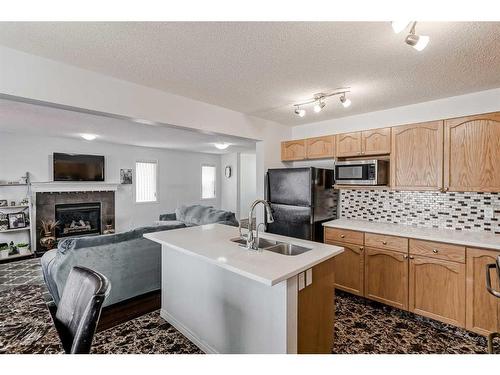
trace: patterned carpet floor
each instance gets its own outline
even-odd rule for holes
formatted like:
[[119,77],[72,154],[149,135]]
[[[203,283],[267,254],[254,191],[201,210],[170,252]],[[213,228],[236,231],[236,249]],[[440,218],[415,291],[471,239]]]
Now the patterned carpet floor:
[[[371,353],[375,354],[408,353],[437,353],[450,354],[459,353],[466,354],[486,352],[486,338],[457,328],[344,293],[338,292],[336,299],[335,343],[333,353],[344,354]],[[45,303],[47,296],[46,289],[37,276],[32,283],[21,285],[17,284],[5,285],[0,291],[0,353],[61,353],[62,350]],[[96,334],[91,352],[96,353],[122,354],[129,353],[182,354],[202,354],[198,348],[168,323],[163,320],[157,311]]]

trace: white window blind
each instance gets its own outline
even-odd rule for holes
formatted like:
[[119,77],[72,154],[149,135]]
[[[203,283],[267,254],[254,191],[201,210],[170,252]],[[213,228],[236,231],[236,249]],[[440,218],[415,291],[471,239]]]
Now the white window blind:
[[202,167],[202,199],[214,199],[216,196],[216,166],[204,165]]
[[136,162],[136,203],[153,202],[157,202],[157,162]]

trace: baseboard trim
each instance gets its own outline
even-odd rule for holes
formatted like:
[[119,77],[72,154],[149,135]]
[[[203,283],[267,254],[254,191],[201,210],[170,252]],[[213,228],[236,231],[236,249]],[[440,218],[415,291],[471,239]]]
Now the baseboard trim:
[[161,308],[160,312],[160,316],[185,336],[192,342],[201,350],[207,354],[219,354],[218,351],[196,336],[193,332],[165,310]]

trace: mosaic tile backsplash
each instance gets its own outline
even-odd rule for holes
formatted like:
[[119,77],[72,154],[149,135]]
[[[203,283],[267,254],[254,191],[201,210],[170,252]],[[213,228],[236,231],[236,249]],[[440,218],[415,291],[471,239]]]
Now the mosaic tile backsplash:
[[487,231],[500,234],[500,193],[453,192],[401,191],[375,190],[340,190],[340,218],[357,219],[378,222],[394,223],[426,227],[445,228],[458,230]]

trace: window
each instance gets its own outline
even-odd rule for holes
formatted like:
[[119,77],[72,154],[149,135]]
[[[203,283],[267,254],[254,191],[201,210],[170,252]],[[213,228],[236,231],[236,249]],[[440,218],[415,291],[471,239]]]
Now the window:
[[202,165],[202,199],[216,199],[216,167],[209,165]]
[[157,202],[157,161],[151,162],[136,162],[136,203]]

